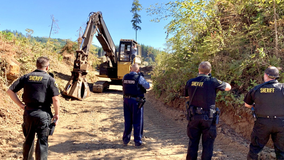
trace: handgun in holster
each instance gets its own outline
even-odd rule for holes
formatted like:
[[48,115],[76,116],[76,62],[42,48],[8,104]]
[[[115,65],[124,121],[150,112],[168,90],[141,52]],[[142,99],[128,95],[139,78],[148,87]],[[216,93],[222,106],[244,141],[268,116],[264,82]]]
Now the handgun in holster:
[[141,109],[139,108],[143,107],[144,103],[145,105],[146,99],[147,98],[141,98],[138,103],[138,108]]
[[194,110],[193,106],[190,106],[190,102],[188,100],[185,105],[186,105],[186,116],[188,121],[189,121],[193,120],[194,112],[193,108]]
[[191,117],[190,114],[189,107],[190,109],[189,102],[188,100],[185,104],[186,111],[185,115],[186,114],[187,121],[188,119],[189,121]]
[[251,107],[252,115],[255,122],[256,120],[256,116],[254,107]]
[[221,113],[219,108],[217,107],[216,107],[215,120],[215,124],[216,126],[219,122],[220,113]]
[[56,120],[54,120],[49,126],[49,135],[53,135],[55,128],[55,124]]

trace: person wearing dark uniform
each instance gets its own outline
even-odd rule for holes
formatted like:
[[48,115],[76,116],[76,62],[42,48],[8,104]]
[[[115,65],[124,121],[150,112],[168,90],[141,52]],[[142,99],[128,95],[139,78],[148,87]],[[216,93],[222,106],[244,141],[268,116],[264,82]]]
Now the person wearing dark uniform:
[[284,94],[284,84],[280,83],[276,80],[279,76],[279,70],[273,66],[269,66],[265,71],[264,75],[264,79],[265,83],[258,85],[248,92],[244,99],[245,107],[252,108],[252,106],[255,110],[255,114],[256,118],[251,136],[251,140],[249,152],[247,158],[249,160],[258,160],[258,154],[264,147],[268,141],[271,134],[271,136],[274,146],[277,160],[284,160]]
[[216,94],[217,90],[225,91],[229,91],[231,88],[230,84],[221,81],[217,79],[210,76],[211,70],[211,65],[208,61],[204,61],[199,64],[199,73],[197,77],[189,80],[186,84],[185,89],[185,97],[190,99],[189,104],[189,109],[191,110],[188,124],[187,129],[187,134],[189,138],[189,143],[187,155],[186,160],[196,160],[198,155],[198,149],[200,138],[202,138],[202,144],[203,148],[201,160],[210,160],[212,156],[213,152],[213,147],[214,141],[217,135],[216,129],[216,125],[214,122],[214,118],[210,114],[211,110],[212,114],[216,112],[215,104]]
[[[7,93],[11,98],[18,106],[24,110],[24,116],[23,114],[24,122],[22,126],[25,139],[23,146],[23,159],[28,160],[33,159],[33,150],[35,134],[37,134],[37,139],[35,155],[36,155],[36,160],[46,160],[48,155],[48,144],[49,126],[52,118],[56,125],[59,119],[59,108],[60,104],[58,94],[59,96],[59,90],[56,85],[55,80],[46,72],[49,68],[49,59],[46,57],[39,57],[36,63],[37,69],[34,71],[21,77],[12,84],[7,92]],[[23,97],[22,95],[23,102],[19,99],[16,93],[23,88]],[[51,109],[51,99],[52,99],[55,112],[55,116],[52,116]]]
[[125,129],[123,135],[123,141],[124,145],[128,144],[130,140],[132,129],[132,125],[134,129],[134,138],[135,146],[141,146],[142,142],[141,137],[142,139],[143,129],[143,106],[138,107],[142,99],[143,101],[145,90],[150,88],[150,87],[149,83],[144,79],[144,77],[139,74],[139,68],[138,64],[135,64],[131,66],[131,71],[130,73],[125,75],[122,81],[123,81],[123,85],[124,105],[124,111]]

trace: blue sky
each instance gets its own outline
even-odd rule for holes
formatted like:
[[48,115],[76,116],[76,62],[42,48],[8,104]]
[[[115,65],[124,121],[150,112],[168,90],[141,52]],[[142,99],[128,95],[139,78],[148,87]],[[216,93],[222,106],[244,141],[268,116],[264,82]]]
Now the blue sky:
[[[58,21],[57,23],[60,29],[59,29],[57,34],[52,34],[50,38],[55,38],[70,39],[74,41],[78,38],[79,32],[78,33],[79,28],[84,26],[88,20],[88,16],[90,12],[94,12],[101,11],[105,22],[115,44],[118,45],[120,39],[135,39],[135,31],[132,27],[131,21],[132,19],[132,13],[130,12],[133,0],[80,0],[47,0],[43,1],[39,0],[5,0],[1,2],[0,17],[0,31],[8,29],[13,31],[16,30],[25,34],[27,28],[34,30],[33,36],[48,37],[49,35],[51,23],[51,14]],[[157,49],[165,49],[166,35],[164,27],[168,23],[164,21],[157,23],[149,21],[155,17],[148,16],[145,9],[151,5],[165,3],[169,2],[171,0],[141,0],[138,2],[142,5],[143,9],[140,13],[142,22],[140,25],[142,30],[138,31],[138,37],[137,39],[138,43],[154,47]],[[92,43],[100,45],[95,37]]]

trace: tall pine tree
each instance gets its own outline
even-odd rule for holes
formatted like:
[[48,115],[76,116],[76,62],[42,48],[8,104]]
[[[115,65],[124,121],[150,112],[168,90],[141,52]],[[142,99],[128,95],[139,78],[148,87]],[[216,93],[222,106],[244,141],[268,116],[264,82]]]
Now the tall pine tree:
[[140,28],[139,23],[142,23],[141,18],[141,16],[137,13],[142,10],[142,7],[140,3],[139,4],[139,0],[134,0],[132,4],[132,7],[130,12],[134,13],[133,14],[133,19],[131,20],[133,29],[136,31],[136,36],[135,40],[137,41],[137,31],[142,29],[141,28],[141,26]]

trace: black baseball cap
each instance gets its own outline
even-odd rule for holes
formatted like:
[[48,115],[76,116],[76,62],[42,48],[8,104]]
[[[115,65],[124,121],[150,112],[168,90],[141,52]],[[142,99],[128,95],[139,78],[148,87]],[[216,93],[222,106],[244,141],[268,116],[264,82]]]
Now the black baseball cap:
[[269,66],[265,71],[265,74],[267,74],[269,78],[274,79],[280,78],[279,77],[279,72],[278,68],[277,68],[273,66]]

